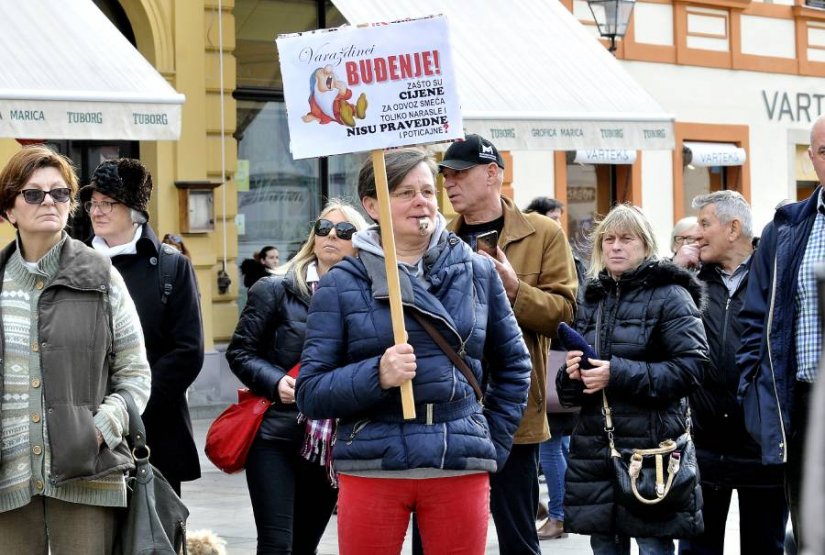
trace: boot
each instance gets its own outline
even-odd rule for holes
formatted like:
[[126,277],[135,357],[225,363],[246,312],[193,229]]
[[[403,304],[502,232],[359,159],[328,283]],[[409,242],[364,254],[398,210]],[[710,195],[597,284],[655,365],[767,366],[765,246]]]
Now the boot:
[[540,540],[565,538],[568,534],[564,530],[563,522],[549,517],[546,522],[538,529],[537,533]]

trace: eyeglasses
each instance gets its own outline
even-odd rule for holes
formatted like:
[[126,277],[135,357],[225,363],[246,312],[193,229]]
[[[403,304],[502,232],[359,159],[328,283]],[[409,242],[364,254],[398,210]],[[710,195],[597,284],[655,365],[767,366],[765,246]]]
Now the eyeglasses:
[[411,201],[419,192],[425,200],[432,200],[435,196],[435,189],[429,188],[423,188],[419,190],[411,187],[407,187],[402,189],[397,189],[390,194],[391,197],[404,201]]
[[122,203],[116,201],[86,201],[83,206],[85,210],[88,214],[92,214],[93,210],[96,208],[103,214],[107,214],[111,212],[114,205]]
[[691,236],[674,236],[674,242],[678,244],[685,244],[689,245],[698,242],[698,238]]
[[26,203],[35,205],[40,204],[43,202],[47,194],[52,197],[53,201],[57,203],[64,203],[69,201],[71,197],[71,190],[68,188],[56,188],[49,191],[38,189],[26,189],[19,191]]
[[327,219],[321,218],[316,221],[314,228],[315,234],[318,236],[324,237],[329,235],[333,228],[335,229],[337,237],[343,240],[351,240],[352,236],[356,232],[356,227],[352,224],[348,222],[340,222],[336,224]]

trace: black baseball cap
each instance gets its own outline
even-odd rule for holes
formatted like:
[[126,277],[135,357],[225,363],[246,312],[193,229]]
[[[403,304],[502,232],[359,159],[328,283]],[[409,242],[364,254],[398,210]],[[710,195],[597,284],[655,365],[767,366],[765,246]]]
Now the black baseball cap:
[[492,163],[496,163],[499,167],[504,168],[504,161],[496,148],[490,141],[475,134],[470,134],[463,140],[452,143],[445,153],[444,158],[439,164],[442,170],[444,167],[459,171],[467,169],[477,165],[484,165]]

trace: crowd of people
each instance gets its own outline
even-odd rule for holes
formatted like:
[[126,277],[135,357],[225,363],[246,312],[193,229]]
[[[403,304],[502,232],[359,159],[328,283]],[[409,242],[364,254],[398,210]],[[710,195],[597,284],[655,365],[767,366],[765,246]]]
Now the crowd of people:
[[[632,204],[616,204],[590,230],[589,261],[574,254],[563,231],[564,204],[538,197],[523,211],[502,194],[505,162],[493,143],[475,134],[450,145],[439,162],[423,148],[394,149],[384,154],[389,194],[389,212],[380,210],[373,160],[367,158],[358,174],[358,207],[333,199],[320,211],[301,249],[282,265],[277,247],[264,247],[242,266],[248,298],[226,353],[231,369],[252,393],[271,401],[246,458],[246,479],[255,519],[258,553],[314,554],[336,506],[340,554],[399,553],[412,517],[415,553],[485,553],[490,514],[502,554],[541,554],[540,541],[565,538],[569,532],[588,535],[594,555],[628,555],[633,538],[640,554],[723,554],[727,517],[734,490],[739,500],[741,553],[784,554],[789,518],[797,548],[816,554],[823,544],[813,492],[802,509],[805,451],[813,484],[822,484],[822,424],[808,410],[822,410],[814,392],[823,343],[815,268],[825,257],[825,201],[821,187],[806,201],[782,205],[757,242],[749,204],[740,193],[724,189],[692,198],[694,214],[677,222],[670,237],[671,256],[663,257],[648,216]],[[112,553],[126,490],[128,416],[122,393],[129,393],[143,413],[152,462],[180,495],[181,483],[201,476],[185,394],[204,362],[199,290],[188,251],[180,237],[168,233],[161,242],[148,222],[153,178],[138,159],[103,161],[82,189],[69,160],[42,146],[27,146],[15,154],[0,172],[0,210],[17,235],[1,252],[0,375],[0,553]],[[825,182],[825,117],[813,125],[809,155],[820,180]],[[85,244],[67,236],[68,217],[78,205],[89,215],[94,233]],[[390,297],[397,286],[407,340],[396,343]],[[449,221],[438,211],[438,176],[457,216]],[[410,383],[416,416],[405,420],[400,385]],[[638,493],[648,475],[656,487],[654,500]],[[396,256],[398,284],[386,276],[385,264]],[[547,483],[548,505],[540,503],[539,476]],[[657,459],[655,472],[644,474],[647,455]]]

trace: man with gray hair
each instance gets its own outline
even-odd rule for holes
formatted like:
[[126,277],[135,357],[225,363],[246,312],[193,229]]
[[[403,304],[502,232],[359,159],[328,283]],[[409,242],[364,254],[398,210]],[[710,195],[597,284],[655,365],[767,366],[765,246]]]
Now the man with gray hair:
[[[704,499],[704,533],[696,538],[680,541],[680,554],[723,554],[725,527],[733,490],[738,492],[740,519],[740,553],[782,554],[787,513],[781,467],[761,465],[761,449],[745,428],[743,415],[737,401],[739,374],[735,359],[743,328],[738,313],[744,301],[753,246],[751,209],[742,195],[735,191],[723,190],[694,198],[692,205],[698,212],[699,235],[696,244],[682,246],[681,250],[695,250],[702,265],[697,277],[707,286],[707,302],[703,310],[703,320],[709,343],[711,360],[702,386],[690,396],[694,436]],[[678,263],[685,258],[677,256],[673,261]]]

